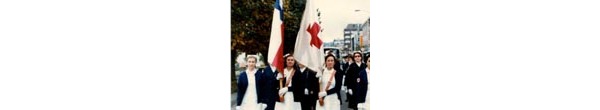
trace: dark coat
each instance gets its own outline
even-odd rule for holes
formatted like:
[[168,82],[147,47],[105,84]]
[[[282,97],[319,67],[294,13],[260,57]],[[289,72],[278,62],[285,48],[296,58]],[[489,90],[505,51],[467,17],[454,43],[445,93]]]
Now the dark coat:
[[[238,88],[237,101],[237,106],[240,106],[244,98],[248,85],[248,81],[247,74],[244,70],[240,75],[238,79],[238,83],[237,84]],[[258,103],[262,103],[266,100],[262,99],[264,98],[263,94],[264,96],[263,88],[264,88],[261,83],[261,82],[265,82],[263,80],[263,75],[264,75],[260,70],[255,73],[255,80],[257,97],[257,101]]]

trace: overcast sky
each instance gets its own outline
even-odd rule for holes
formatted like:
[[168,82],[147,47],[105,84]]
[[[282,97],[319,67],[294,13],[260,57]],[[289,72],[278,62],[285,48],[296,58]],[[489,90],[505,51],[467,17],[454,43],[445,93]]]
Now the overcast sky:
[[[343,30],[347,24],[352,23],[358,23],[362,24],[369,18],[370,14],[370,0],[314,0],[319,2],[319,8],[322,10],[321,15],[322,24],[321,24],[324,29],[323,33],[321,35],[322,40],[325,42],[330,42],[335,39],[339,39],[343,38]],[[355,12],[355,10],[360,10],[362,11]]]

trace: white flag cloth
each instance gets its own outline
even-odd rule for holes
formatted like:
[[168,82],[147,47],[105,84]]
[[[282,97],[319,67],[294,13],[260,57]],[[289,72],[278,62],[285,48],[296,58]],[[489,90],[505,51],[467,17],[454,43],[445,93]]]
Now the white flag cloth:
[[317,1],[307,0],[299,31],[297,37],[294,50],[294,56],[298,62],[298,63],[303,64],[312,70],[319,72],[324,64],[324,56],[323,43],[320,38],[319,33],[321,32],[321,28],[318,19],[318,9],[315,3]]

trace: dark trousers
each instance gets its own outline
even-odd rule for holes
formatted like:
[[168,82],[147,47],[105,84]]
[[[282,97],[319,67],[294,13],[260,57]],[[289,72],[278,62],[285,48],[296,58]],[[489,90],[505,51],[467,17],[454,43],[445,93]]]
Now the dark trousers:
[[267,104],[267,108],[264,110],[274,110],[275,102],[276,101],[270,101],[265,104]]
[[305,99],[306,100],[302,100],[301,103],[301,109],[304,110],[314,110],[316,107],[316,98],[315,100],[311,100]]
[[356,94],[353,95],[347,94],[347,99],[349,100],[348,107],[348,108],[352,108],[356,110],[357,108],[357,103],[358,105],[357,101]]

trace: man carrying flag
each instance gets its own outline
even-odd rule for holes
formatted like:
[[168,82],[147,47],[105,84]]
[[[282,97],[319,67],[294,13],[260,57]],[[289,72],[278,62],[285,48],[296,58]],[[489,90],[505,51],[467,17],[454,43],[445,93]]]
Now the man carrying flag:
[[280,96],[278,96],[278,90],[280,85],[275,76],[279,73],[283,73],[282,71],[284,67],[283,64],[284,63],[283,58],[283,30],[284,32],[283,23],[283,4],[281,0],[276,0],[274,6],[271,34],[270,37],[268,55],[267,54],[268,64],[264,70],[265,76],[268,77],[265,84],[265,91],[269,91],[264,93],[265,99],[264,99],[267,104],[266,110],[274,110],[275,106],[275,100],[278,100]]
[[298,89],[294,91],[294,95],[301,95],[302,100],[301,105],[303,110],[308,110],[315,109],[316,101],[318,98],[319,87],[318,78],[317,78],[321,71],[323,67],[324,63],[324,56],[323,43],[320,38],[319,33],[321,32],[321,28],[318,19],[318,9],[315,2],[311,0],[307,0],[305,8],[300,26],[297,37],[294,50],[294,55],[300,67],[301,83],[301,87],[295,88]]

